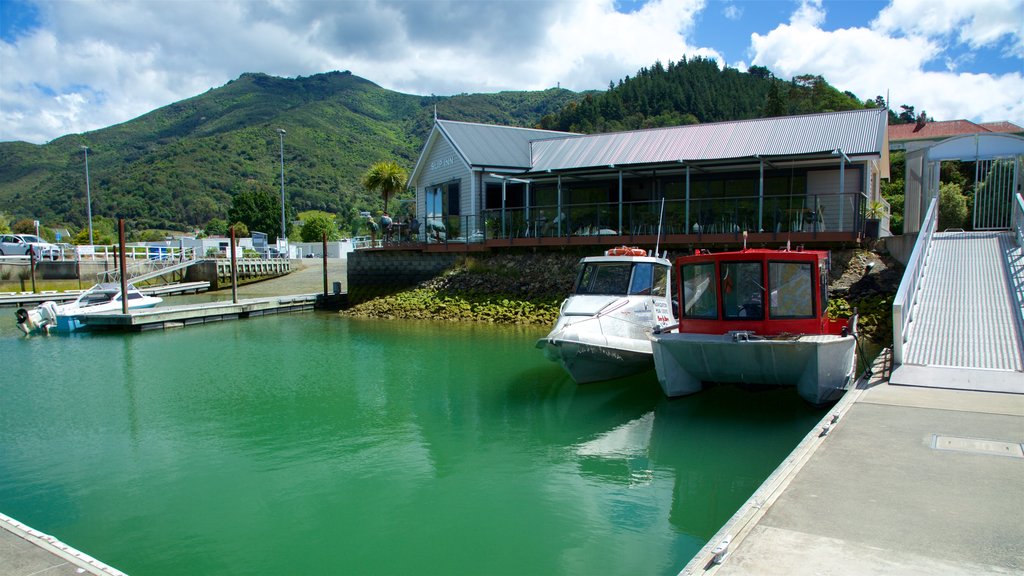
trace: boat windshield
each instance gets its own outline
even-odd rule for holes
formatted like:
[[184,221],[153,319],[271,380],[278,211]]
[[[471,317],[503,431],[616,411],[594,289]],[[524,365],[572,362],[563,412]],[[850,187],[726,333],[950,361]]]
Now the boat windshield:
[[101,291],[92,291],[84,293],[78,303],[79,306],[93,306],[110,302],[114,299],[118,292],[103,290]]
[[714,263],[687,264],[682,267],[683,295],[685,304],[684,309],[684,315],[693,318],[717,319],[717,302],[716,285],[714,281],[715,267]]
[[773,318],[808,318],[814,316],[814,280],[812,274],[812,262],[769,262],[769,285],[771,289],[769,314]]
[[576,285],[575,294],[610,295],[643,295],[666,296],[670,267],[649,262],[588,262],[583,265]]
[[723,318],[728,319],[743,319],[747,320],[764,318],[764,308],[763,303],[764,295],[762,262],[722,262],[721,267],[721,290],[723,297]]

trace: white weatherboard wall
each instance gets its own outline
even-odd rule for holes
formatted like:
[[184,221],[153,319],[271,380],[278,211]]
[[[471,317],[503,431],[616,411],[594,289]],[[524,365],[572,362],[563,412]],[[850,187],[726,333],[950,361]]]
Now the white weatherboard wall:
[[[417,183],[416,198],[416,212],[421,221],[425,222],[427,217],[435,214],[428,213],[427,198],[437,187],[455,182],[459,182],[460,198],[460,214],[464,216],[471,214],[471,197],[474,191],[472,183],[472,174],[469,167],[446,138],[442,137],[435,139],[424,162],[423,168]],[[441,206],[442,212],[446,210],[446,201],[442,201]]]
[[[808,208],[813,208],[813,196],[817,195],[819,204],[824,210],[825,231],[852,230],[855,221],[856,202],[851,194],[863,191],[863,166],[846,167],[845,174],[844,196],[839,196],[840,190],[840,170],[813,170],[807,172],[807,182]],[[840,221],[840,202],[843,202],[842,211],[842,221]]]

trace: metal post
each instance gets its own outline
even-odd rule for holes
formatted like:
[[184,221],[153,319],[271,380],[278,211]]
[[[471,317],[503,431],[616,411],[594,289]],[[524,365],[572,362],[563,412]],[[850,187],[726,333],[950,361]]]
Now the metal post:
[[118,224],[119,232],[120,270],[121,299],[122,301],[122,313],[128,315],[128,305],[127,282],[126,266],[125,245],[124,218],[119,218]]
[[82,144],[81,148],[83,149],[85,157],[85,166],[87,189],[87,213],[89,233],[89,242],[90,246],[94,245],[92,217],[91,212],[91,198],[90,181],[88,163],[88,147]]
[[690,219],[690,166],[686,165],[686,178],[685,201],[685,227],[684,234],[691,234]]
[[562,237],[562,223],[563,219],[562,216],[563,210],[562,201],[563,203],[562,194],[561,173],[557,177],[557,205],[558,213],[556,217],[558,224],[557,231],[558,237]]
[[32,291],[34,293],[36,293],[35,271],[35,266],[36,260],[33,246],[29,244],[28,254],[30,261],[30,271]]
[[238,300],[237,295],[237,268],[235,243],[236,239],[234,226],[230,226],[230,247],[231,269],[232,303],[237,304]]
[[327,251],[327,232],[322,232],[322,252],[323,274],[323,284],[324,298],[328,298],[328,279],[327,266],[328,262]]
[[506,215],[506,179],[502,178],[502,205],[501,209],[502,231],[502,239],[507,238]]
[[622,234],[623,215],[623,171],[619,169],[618,174],[618,230],[619,234]]
[[763,232],[763,213],[764,191],[764,163],[763,159],[759,159],[759,196],[758,213],[757,232]]
[[284,177],[283,144],[283,140],[286,133],[285,129],[277,129],[280,136],[280,168],[281,190],[281,227],[280,240],[286,240],[285,204]]

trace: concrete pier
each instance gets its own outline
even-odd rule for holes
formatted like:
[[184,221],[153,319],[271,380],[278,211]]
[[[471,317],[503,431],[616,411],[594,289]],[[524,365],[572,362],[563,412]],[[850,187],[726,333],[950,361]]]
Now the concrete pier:
[[122,572],[88,555],[73,548],[53,537],[33,529],[4,514],[0,514],[0,576],[58,576],[88,574],[99,576],[126,576]]
[[847,393],[791,455],[680,574],[685,575],[847,575],[1024,574],[1024,395],[895,386],[878,377]]

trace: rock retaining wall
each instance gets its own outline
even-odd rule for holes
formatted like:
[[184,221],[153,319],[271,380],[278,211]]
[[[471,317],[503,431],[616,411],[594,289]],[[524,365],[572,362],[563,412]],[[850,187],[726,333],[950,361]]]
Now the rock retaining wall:
[[349,302],[354,305],[376,297],[395,293],[415,286],[419,283],[437,276],[458,262],[459,255],[454,253],[426,253],[418,251],[385,251],[361,250],[347,254],[347,273]]

